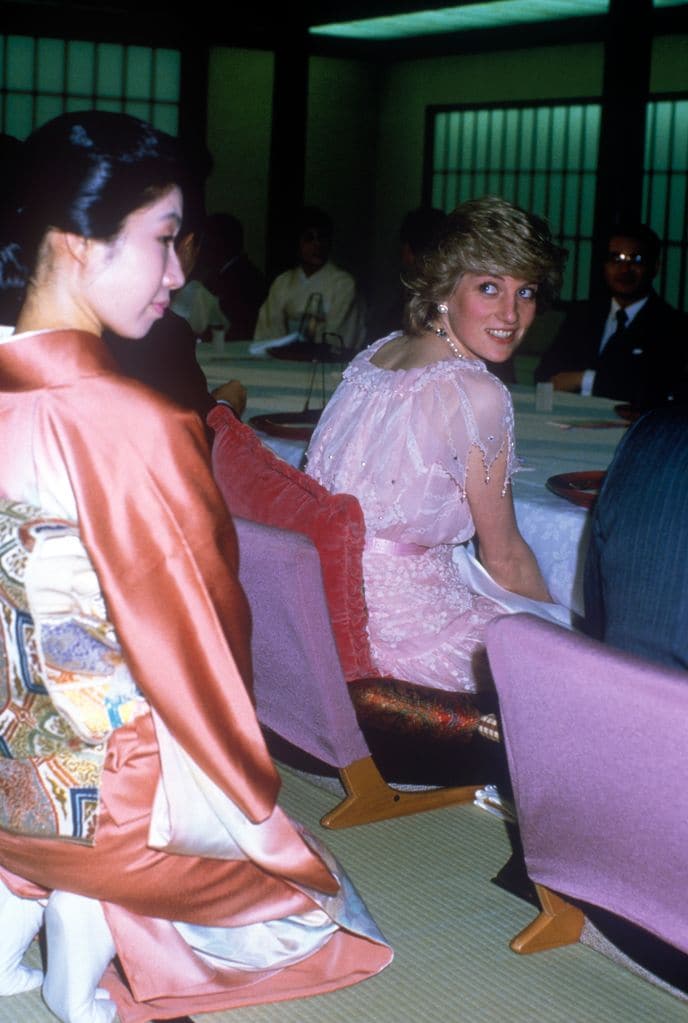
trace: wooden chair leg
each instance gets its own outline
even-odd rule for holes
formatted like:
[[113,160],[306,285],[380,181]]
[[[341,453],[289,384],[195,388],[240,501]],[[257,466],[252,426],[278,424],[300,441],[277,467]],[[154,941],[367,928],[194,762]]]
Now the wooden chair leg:
[[327,828],[343,828],[435,809],[450,805],[472,801],[479,786],[474,785],[409,792],[396,789],[385,782],[371,757],[364,757],[340,769],[340,777],[347,794],[343,801],[322,817],[320,824]]
[[581,910],[567,902],[563,898],[544,886],[537,884],[535,886],[542,908],[540,914],[510,942],[510,948],[520,954],[530,954],[577,942],[581,934],[585,918]]

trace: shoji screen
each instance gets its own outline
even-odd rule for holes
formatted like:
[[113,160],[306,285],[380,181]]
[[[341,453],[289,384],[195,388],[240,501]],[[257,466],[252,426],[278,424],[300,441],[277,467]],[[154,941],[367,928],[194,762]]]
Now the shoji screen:
[[566,299],[587,297],[589,286],[598,144],[601,108],[597,102],[580,101],[563,104],[466,106],[451,109],[430,108],[428,129],[432,165],[426,180],[426,198],[432,205],[449,210],[462,200],[489,193],[500,195],[546,218],[554,233],[570,252],[562,297]]
[[66,110],[94,108],[122,111],[139,116],[173,134],[177,134],[180,81],[180,54],[177,50],[92,42],[10,35],[0,37],[0,130],[23,139],[33,128]]
[[644,188],[643,201],[644,218],[664,241],[663,265],[658,280],[657,288],[671,304],[685,310],[688,306],[688,96],[652,99],[647,109]]

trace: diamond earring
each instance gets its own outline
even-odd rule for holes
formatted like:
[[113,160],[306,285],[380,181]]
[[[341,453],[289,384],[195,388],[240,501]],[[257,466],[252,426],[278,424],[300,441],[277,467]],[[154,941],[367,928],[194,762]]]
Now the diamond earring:
[[448,312],[448,307],[446,304],[442,303],[437,305],[438,313],[445,314]]

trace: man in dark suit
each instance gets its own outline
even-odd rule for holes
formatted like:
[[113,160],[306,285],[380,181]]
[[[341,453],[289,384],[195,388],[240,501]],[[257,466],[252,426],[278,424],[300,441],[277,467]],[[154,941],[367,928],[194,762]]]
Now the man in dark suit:
[[639,409],[660,406],[685,395],[686,368],[688,364],[688,318],[667,304],[651,287],[659,267],[660,243],[656,234],[644,224],[627,224],[615,227],[609,236],[602,271],[609,296],[573,305],[550,348],[543,356],[535,372],[535,381],[552,381],[555,389],[603,396],[627,402]]
[[670,667],[688,670],[688,423],[688,406],[675,403],[672,407],[650,410],[634,423],[618,447],[593,510],[590,541],[585,566],[585,631],[603,642]]

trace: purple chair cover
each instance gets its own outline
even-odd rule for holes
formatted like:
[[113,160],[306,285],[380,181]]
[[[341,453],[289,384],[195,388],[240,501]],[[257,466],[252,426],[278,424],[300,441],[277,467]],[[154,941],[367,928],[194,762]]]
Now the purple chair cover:
[[500,700],[502,731],[506,747],[528,871],[533,880],[565,896],[580,899],[616,913],[688,953],[688,674],[644,661],[523,613],[496,618],[487,628],[487,649]]
[[313,543],[301,534],[235,518],[240,550],[240,579],[250,603],[253,619],[252,649],[254,665],[254,687],[258,717],[261,723],[294,745],[334,767],[342,767],[371,754],[359,727],[338,657],[323,588],[319,555]]

